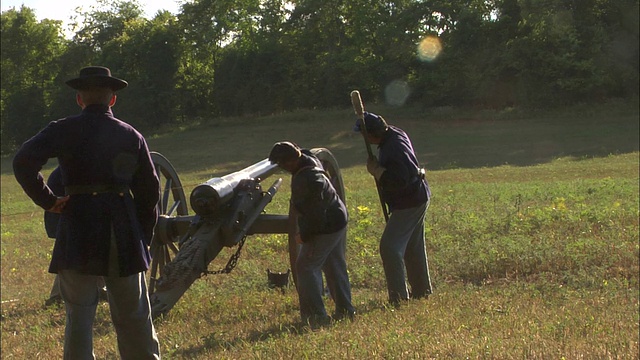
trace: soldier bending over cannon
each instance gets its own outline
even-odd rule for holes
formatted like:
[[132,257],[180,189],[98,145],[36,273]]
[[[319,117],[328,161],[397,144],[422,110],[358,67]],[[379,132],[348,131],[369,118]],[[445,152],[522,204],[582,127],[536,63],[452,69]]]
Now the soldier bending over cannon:
[[335,302],[335,310],[334,319],[351,318],[355,315],[355,310],[351,302],[351,290],[345,257],[346,247],[346,229],[348,217],[346,206],[338,195],[330,180],[326,175],[320,161],[307,150],[302,149],[290,142],[278,142],[273,146],[268,159],[292,175],[291,186],[291,205],[298,214],[298,222],[299,232],[295,240],[302,245],[295,265],[297,273],[297,286],[302,320],[314,327],[328,323],[331,319],[327,314],[323,301],[322,271],[324,271],[329,289]]

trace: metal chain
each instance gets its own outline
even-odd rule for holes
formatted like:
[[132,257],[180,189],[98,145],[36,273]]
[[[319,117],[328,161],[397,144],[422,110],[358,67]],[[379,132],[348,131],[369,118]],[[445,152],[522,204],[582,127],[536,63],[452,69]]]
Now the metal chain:
[[242,248],[245,242],[246,236],[246,234],[238,244],[238,248],[236,252],[231,256],[225,267],[225,268],[219,270],[213,271],[206,270],[203,274],[207,275],[208,274],[227,274],[231,272],[236,266],[241,253]]

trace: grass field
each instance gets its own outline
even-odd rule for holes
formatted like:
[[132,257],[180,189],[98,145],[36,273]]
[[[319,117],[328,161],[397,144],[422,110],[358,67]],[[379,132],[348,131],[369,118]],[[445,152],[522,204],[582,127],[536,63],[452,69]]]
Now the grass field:
[[[639,341],[639,122],[638,103],[619,102],[596,106],[579,106],[560,110],[523,113],[514,109],[497,112],[475,112],[444,108],[434,109],[370,107],[392,123],[409,131],[434,193],[426,224],[427,249],[435,292],[427,301],[413,301],[398,309],[385,307],[386,288],[376,244],[384,223],[373,181],[364,168],[366,153],[361,137],[350,130],[355,119],[349,108],[326,111],[301,111],[265,117],[206,120],[147,136],[151,149],[163,153],[177,169],[188,196],[192,188],[211,177],[233,172],[265,158],[274,142],[287,139],[306,147],[326,147],[334,153],[341,167],[350,215],[347,256],[355,304],[359,314],[355,320],[312,331],[300,324],[296,291],[290,287],[284,294],[267,288],[266,268],[283,272],[289,267],[285,235],[256,235],[248,238],[236,269],[229,275],[210,275],[196,281],[167,316],[156,323],[164,359],[639,359]],[[54,277],[46,272],[53,243],[44,233],[41,210],[32,204],[13,179],[10,158],[3,158],[1,173],[1,236],[2,359],[61,358],[64,327],[64,309],[42,307]],[[99,306],[93,340],[98,359],[117,359],[116,340],[106,303]],[[282,175],[286,181],[266,212],[285,214],[288,202],[288,176]],[[235,249],[226,249],[209,265],[210,270],[222,268]]]

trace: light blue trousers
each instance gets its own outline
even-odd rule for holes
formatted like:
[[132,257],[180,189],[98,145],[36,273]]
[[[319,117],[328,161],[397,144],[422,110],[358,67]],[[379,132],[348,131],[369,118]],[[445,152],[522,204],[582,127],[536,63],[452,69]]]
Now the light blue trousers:
[[[58,275],[60,284],[60,291],[66,307],[66,319],[64,353],[64,360],[76,360],[95,359],[93,348],[93,324],[99,299],[98,285],[103,278],[106,285],[111,316],[117,335],[118,347],[121,359],[130,360],[160,359],[159,343],[151,317],[151,310],[145,277],[143,272],[126,277],[85,275],[73,270],[61,270]],[[109,257],[116,260],[110,263],[110,274],[117,270],[117,257],[114,253],[114,242],[112,239],[112,250]]]
[[[432,289],[428,266],[428,261],[426,252],[424,232],[424,222],[429,203],[429,202],[413,208],[398,210],[394,210],[389,217],[388,221],[380,241],[380,252],[386,279],[389,299],[390,303],[397,303],[401,300],[407,300],[411,298],[423,298],[432,293]],[[411,287],[411,294],[408,289],[406,279]]]
[[302,245],[296,262],[297,277],[298,281],[297,287],[299,298],[301,316],[304,322],[313,317],[317,318],[328,317],[323,300],[322,272],[324,271],[327,283],[334,301],[337,315],[354,314],[355,310],[351,302],[351,288],[348,275],[345,255],[346,249],[346,227],[335,233],[329,234],[315,235]]

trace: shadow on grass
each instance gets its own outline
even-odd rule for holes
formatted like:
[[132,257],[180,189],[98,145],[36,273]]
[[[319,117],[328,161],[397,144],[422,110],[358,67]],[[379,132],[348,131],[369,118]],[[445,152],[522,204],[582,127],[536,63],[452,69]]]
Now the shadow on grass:
[[[521,114],[497,113],[478,115],[428,113],[416,111],[402,111],[395,115],[392,109],[386,109],[390,115],[385,117],[389,123],[405,130],[410,136],[421,163],[430,170],[491,167],[504,165],[527,166],[546,163],[562,157],[571,157],[579,160],[640,151],[638,109],[627,104],[614,111],[605,106],[591,110],[557,110],[544,113]],[[367,153],[362,137],[351,130],[352,122],[351,113],[334,111],[318,119],[310,116],[294,120],[285,119],[280,122],[279,118],[244,120],[243,124],[216,126],[204,124],[197,128],[152,139],[149,146],[168,157],[179,173],[197,171],[205,168],[219,171],[216,176],[239,170],[267,157],[273,143],[284,140],[290,140],[305,148],[326,147],[333,153],[341,168],[365,165]]]
[[60,312],[64,313],[64,305],[60,304],[54,305],[46,308],[42,305],[38,306],[33,303],[25,304],[22,302],[17,301],[15,302],[7,302],[2,304],[2,311],[1,318],[2,322],[9,322],[15,319],[21,319],[32,316],[41,316],[46,313],[50,313],[52,314]]
[[[199,358],[212,349],[220,349],[220,351],[230,350],[243,344],[260,342],[290,336],[298,336],[321,329],[313,329],[307,324],[301,321],[278,324],[261,331],[254,330],[250,331],[246,336],[240,336],[230,340],[217,339],[213,333],[203,336],[203,345],[179,349],[173,354],[179,357],[192,358]],[[388,306],[375,299],[371,299],[366,304],[360,304],[357,310],[358,312],[354,320],[342,320],[320,327],[323,329],[328,329],[340,323],[350,321],[357,323],[363,315],[375,311],[383,311],[391,309]]]
[[[397,126],[403,129],[409,134],[420,161],[429,170],[492,167],[505,165],[528,166],[546,163],[562,157],[570,157],[578,160],[639,151],[639,123],[637,115],[617,118],[607,119],[519,119],[507,121],[503,120],[456,120],[424,121],[405,119],[396,122]],[[364,166],[367,155],[363,142],[356,133],[357,146],[342,146],[332,150],[342,168],[353,166]]]
[[[45,306],[43,300],[42,305],[38,305],[33,302],[23,305],[18,302],[10,304],[2,304],[2,310],[1,321],[8,327],[8,332],[12,332],[12,324],[16,324],[16,332],[20,332],[24,331],[24,319],[34,318],[35,317],[43,319],[47,326],[54,328],[65,328],[66,320],[65,304],[61,303]],[[109,312],[109,304],[100,302],[98,310],[94,319],[93,327],[94,335],[101,336],[114,332],[114,327]]]
[[[639,151],[640,131],[637,106],[632,103],[594,105],[586,108],[576,107],[533,113],[497,111],[487,113],[455,110],[446,111],[414,109],[374,109],[385,116],[388,123],[404,129],[410,136],[421,163],[429,170],[489,167],[505,165],[526,166],[546,163],[561,157],[584,159]],[[290,140],[305,148],[326,147],[333,153],[341,168],[365,165],[367,154],[361,135],[351,130],[354,120],[351,109],[279,114],[267,117],[214,120],[187,129],[148,136],[149,148],[165,155],[179,173],[205,171],[216,177],[242,169],[267,157],[272,145],[277,141]],[[12,174],[11,157],[2,157],[2,174]],[[46,166],[53,167],[56,163],[54,159]]]

